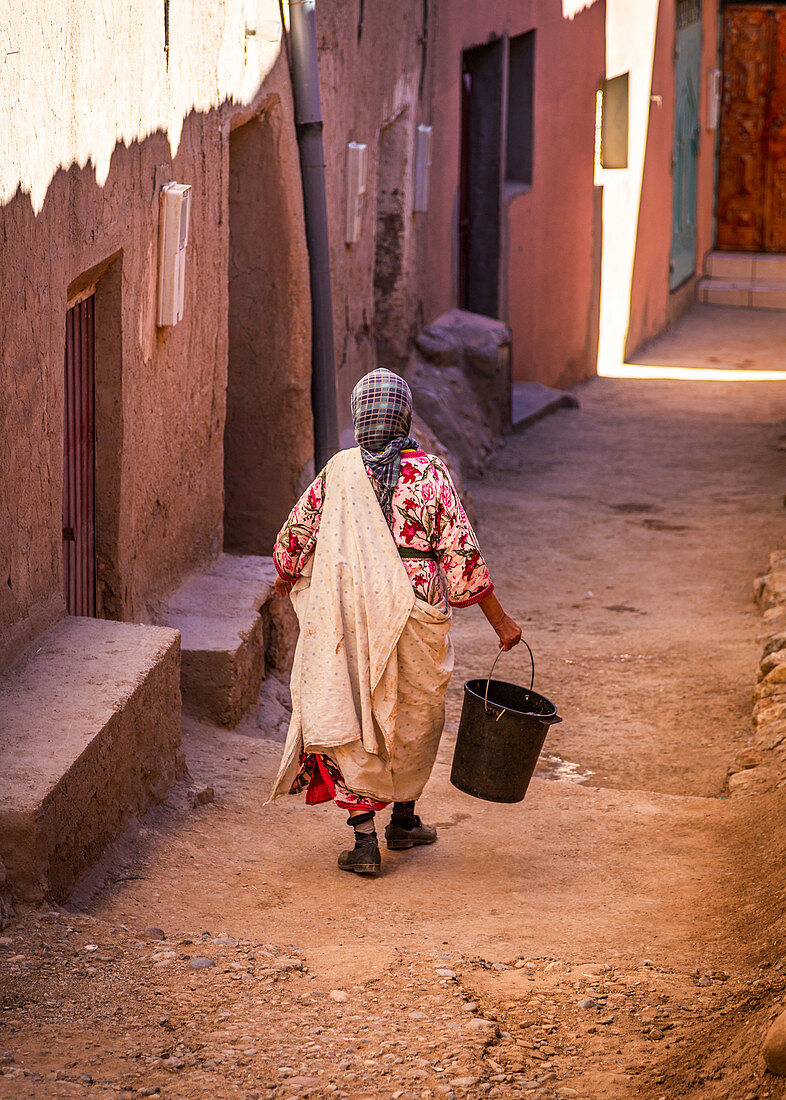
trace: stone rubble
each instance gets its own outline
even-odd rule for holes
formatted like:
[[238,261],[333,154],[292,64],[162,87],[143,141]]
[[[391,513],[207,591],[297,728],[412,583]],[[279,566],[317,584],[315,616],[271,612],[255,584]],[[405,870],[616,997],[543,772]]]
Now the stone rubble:
[[786,551],[776,551],[769,555],[768,570],[754,581],[754,597],[763,613],[762,650],[756,686],[753,691],[753,733],[747,747],[736,755],[728,774],[728,789],[731,797],[746,797],[781,788],[786,782]]
[[[754,731],[747,748],[738,754],[729,770],[728,786],[731,797],[756,795],[783,788],[786,783],[786,550],[778,550],[769,555],[767,571],[754,581],[754,597],[763,614],[762,650],[756,686],[753,691],[753,721]],[[773,1074],[786,1076],[786,1010],[775,1018],[765,1036],[762,1051],[767,1069]],[[698,986],[710,986],[715,975],[704,975],[698,979]],[[723,981],[729,976],[721,975]]]
[[[430,964],[412,951],[403,951],[383,975],[345,988],[319,988],[305,953],[290,944],[259,943],[230,934],[169,929],[160,941],[153,925],[138,933],[72,911],[28,912],[0,942],[0,1094],[6,1099],[77,1095],[99,1100],[124,1095],[255,1100],[288,1100],[329,1097],[345,1100],[496,1099],[597,1100],[630,1094],[688,1096],[691,1080],[708,1099],[774,1096],[752,1053],[746,1089],[723,1077],[728,1038],[717,1039],[720,1021],[742,1028],[742,1040],[750,1046],[760,1029],[755,1003],[786,996],[784,969],[762,969],[755,998],[747,982],[726,972],[677,971],[654,964],[585,964],[553,959],[526,959],[521,967],[479,957],[450,956],[455,968]],[[765,1049],[766,1067],[775,1074],[786,1058],[786,1012],[773,1023]]]

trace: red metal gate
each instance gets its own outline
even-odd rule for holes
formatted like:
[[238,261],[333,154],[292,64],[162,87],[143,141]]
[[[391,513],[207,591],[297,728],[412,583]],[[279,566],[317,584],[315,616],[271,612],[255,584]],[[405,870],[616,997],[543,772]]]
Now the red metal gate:
[[96,579],[95,558],[95,409],[94,386],[94,296],[90,296],[67,311],[66,322],[64,406],[65,410],[64,440],[63,517],[63,552],[65,595],[69,615],[94,616]]

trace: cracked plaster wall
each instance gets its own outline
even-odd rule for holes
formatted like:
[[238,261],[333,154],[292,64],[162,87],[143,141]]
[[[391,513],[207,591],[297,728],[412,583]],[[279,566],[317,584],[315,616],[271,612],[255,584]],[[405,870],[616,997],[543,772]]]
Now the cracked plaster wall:
[[[172,5],[168,66],[164,46],[163,5],[100,3],[89,8],[59,7],[40,2],[9,13],[0,32],[0,59],[4,85],[0,106],[0,531],[0,665],[7,663],[39,632],[64,614],[61,569],[61,526],[64,329],[69,296],[88,287],[92,276],[111,271],[120,288],[107,304],[117,312],[106,321],[121,347],[122,375],[114,378],[97,347],[96,380],[100,405],[113,420],[111,436],[121,450],[119,479],[104,496],[115,513],[111,569],[99,567],[100,600],[108,614],[124,619],[146,619],[149,605],[221,548],[223,513],[223,442],[227,356],[228,169],[230,125],[275,102],[282,126],[294,138],[291,96],[277,4],[267,0],[218,0],[214,5]],[[184,321],[172,328],[157,329],[155,322],[159,188],[170,178],[193,185],[193,203],[187,259]],[[279,423],[280,440],[300,469],[311,444],[299,416]],[[308,416],[309,355],[301,345],[287,363],[303,394]],[[295,203],[277,233],[304,246],[302,216]],[[286,185],[300,195],[296,157],[288,158]],[[308,298],[291,308],[307,331]],[[97,494],[109,474],[97,469]]]
[[[383,319],[385,345],[404,351],[423,319],[421,303],[429,274],[425,269],[425,232],[430,213],[412,214],[413,171],[412,158],[417,125],[431,123],[431,79],[436,0],[404,0],[396,5],[345,3],[340,0],[321,0],[317,4],[320,72],[325,142],[340,429],[350,427],[349,396],[357,379],[377,366],[377,334],[375,330],[375,271],[377,228],[377,199],[380,183],[380,146],[391,126],[405,132],[401,138],[400,181],[403,215],[400,274],[393,289],[394,303]],[[346,148],[350,140],[368,144],[368,175],[359,242],[348,247],[345,243],[347,177]],[[388,189],[393,184],[394,168],[387,164],[384,185]],[[396,369],[393,362],[379,363]]]

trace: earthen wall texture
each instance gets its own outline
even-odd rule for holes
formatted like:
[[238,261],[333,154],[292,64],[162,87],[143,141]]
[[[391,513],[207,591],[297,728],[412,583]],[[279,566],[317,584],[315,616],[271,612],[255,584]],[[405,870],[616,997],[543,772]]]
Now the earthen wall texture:
[[[652,81],[653,100],[650,109],[631,294],[630,320],[625,354],[630,357],[694,302],[693,279],[683,288],[671,293],[669,282],[673,190],[671,165],[674,140],[675,108],[675,79],[674,58],[676,27],[675,0],[662,0],[659,7]],[[702,0],[702,48],[699,88],[699,144],[697,178],[696,272],[701,275],[705,255],[713,248],[716,131],[707,130],[707,70],[718,66],[718,0]]]
[[227,406],[224,436],[225,548],[232,552],[269,555],[277,533],[297,496],[303,476],[313,458],[313,431],[311,407],[311,328],[309,271],[299,162],[285,60],[282,56],[276,67],[279,91],[268,96],[266,110],[229,132],[229,261]]
[[[224,507],[224,436],[228,338],[229,136],[231,123],[267,110],[288,148],[276,184],[296,197],[275,224],[266,223],[258,251],[268,255],[268,270],[289,292],[289,258],[300,248],[300,268],[306,261],[290,86],[277,3],[219,0],[201,20],[190,22],[174,14],[166,56],[163,23],[151,22],[148,4],[105,12],[112,35],[94,33],[95,12],[69,10],[64,35],[44,20],[31,24],[22,13],[5,29],[19,41],[17,97],[4,97],[0,113],[3,153],[0,180],[0,345],[0,665],[8,663],[38,633],[66,613],[62,593],[63,362],[66,309],[73,297],[96,286],[97,499],[99,613],[121,619],[147,619],[149,607],[193,568],[221,550]],[[185,283],[185,319],[170,329],[155,326],[160,186],[170,180],[191,184],[193,191]],[[299,472],[311,450],[308,337],[310,306],[307,292],[287,300],[290,330],[285,367],[293,399],[278,410],[275,439]],[[252,393],[268,417],[280,382]],[[289,495],[296,480],[270,468],[261,474]]]
[[605,71],[605,4],[599,0],[570,19],[563,16],[561,5],[550,0],[501,0],[493,5],[441,0],[435,36],[433,121],[435,129],[427,235],[425,313],[429,319],[458,304],[458,224],[462,50],[504,35],[515,36],[535,29],[534,148],[532,188],[510,187],[503,196],[501,291],[500,315],[512,329],[513,377],[562,387],[596,373],[601,223],[600,194],[594,183],[595,103],[598,84]]
[[[413,214],[413,157],[417,125],[430,123],[430,81],[434,62],[435,4],[409,0],[394,4],[348,4],[340,0],[321,0],[317,6],[320,75],[325,142],[340,429],[350,426],[349,397],[357,378],[379,365],[395,370],[406,360],[409,341],[423,319],[421,300],[432,274],[424,269],[425,234],[432,213]],[[347,185],[347,145],[351,140],[368,145],[368,186],[362,202],[360,237],[356,244],[345,244]]]

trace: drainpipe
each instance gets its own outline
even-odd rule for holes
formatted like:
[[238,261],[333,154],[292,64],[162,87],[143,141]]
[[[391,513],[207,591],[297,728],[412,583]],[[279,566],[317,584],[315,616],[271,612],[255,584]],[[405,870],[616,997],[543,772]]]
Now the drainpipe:
[[322,133],[323,127],[320,99],[316,29],[315,0],[289,0],[290,63],[294,95],[296,127],[300,156],[307,244],[309,256],[312,317],[312,400],[315,442],[315,463],[317,472],[339,448],[329,243],[325,175],[325,162]]

